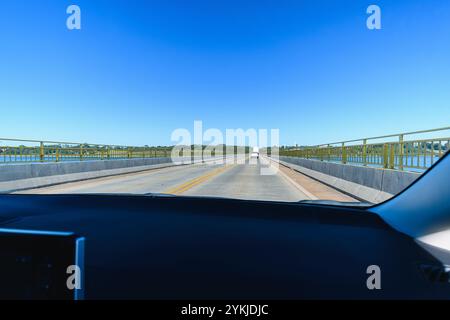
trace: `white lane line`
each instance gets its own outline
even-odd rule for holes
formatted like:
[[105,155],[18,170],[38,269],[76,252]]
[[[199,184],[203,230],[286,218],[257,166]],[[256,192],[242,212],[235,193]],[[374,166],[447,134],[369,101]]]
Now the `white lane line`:
[[[286,174],[279,169],[279,167],[278,167],[274,167],[273,164],[274,160],[269,158],[270,166],[275,168],[281,176],[289,182],[296,188],[309,198],[311,200],[319,200],[319,198],[314,195],[292,179]],[[277,163],[278,165],[279,166],[281,164]]]

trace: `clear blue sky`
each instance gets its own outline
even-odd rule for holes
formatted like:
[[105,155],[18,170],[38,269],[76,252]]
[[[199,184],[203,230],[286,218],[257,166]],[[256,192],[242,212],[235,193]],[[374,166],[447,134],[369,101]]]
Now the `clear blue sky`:
[[[194,120],[202,120],[207,128],[280,128],[282,144],[313,144],[345,139],[446,126],[450,124],[450,0],[375,0],[371,1],[349,0],[324,1],[204,0],[117,1],[111,0],[2,0],[0,4],[0,95],[1,117],[0,137],[28,138],[139,145],[170,144],[170,133],[177,128],[192,128]],[[66,8],[71,4],[80,5],[82,12],[82,31],[69,31],[66,27]],[[366,28],[366,8],[372,3],[382,8],[382,31],[371,31]]]

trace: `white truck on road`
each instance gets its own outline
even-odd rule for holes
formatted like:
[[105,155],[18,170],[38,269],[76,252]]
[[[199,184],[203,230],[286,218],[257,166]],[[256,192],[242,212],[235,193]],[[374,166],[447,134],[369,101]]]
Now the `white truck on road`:
[[250,157],[253,158],[259,159],[259,148],[257,147],[253,147],[253,150]]

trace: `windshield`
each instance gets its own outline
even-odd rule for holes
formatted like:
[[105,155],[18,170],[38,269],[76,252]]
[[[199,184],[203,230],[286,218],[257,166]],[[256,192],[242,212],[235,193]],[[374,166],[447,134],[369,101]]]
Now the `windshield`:
[[450,61],[450,3],[446,1],[384,1],[371,5],[364,1],[134,1],[78,0],[70,5],[60,1],[7,0],[0,4],[0,62],[0,102],[3,108],[0,138],[0,192],[15,194],[114,194],[190,196],[290,202],[321,201],[325,204],[345,203],[370,204],[383,202],[402,191],[449,151],[450,129],[449,87]]

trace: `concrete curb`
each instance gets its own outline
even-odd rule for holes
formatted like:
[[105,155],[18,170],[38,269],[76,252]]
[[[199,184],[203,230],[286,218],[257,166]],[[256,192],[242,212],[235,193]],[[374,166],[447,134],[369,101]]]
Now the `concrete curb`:
[[280,163],[311,177],[338,190],[365,201],[373,203],[380,203],[390,198],[404,189],[421,175],[417,173],[388,170],[344,164],[332,163],[292,157],[280,157]]

